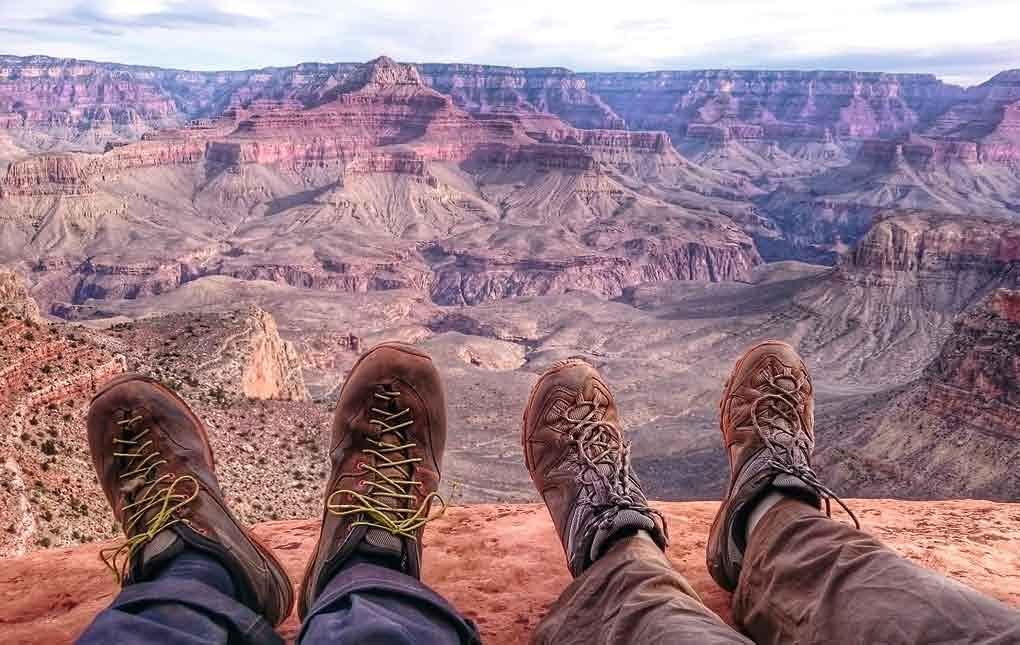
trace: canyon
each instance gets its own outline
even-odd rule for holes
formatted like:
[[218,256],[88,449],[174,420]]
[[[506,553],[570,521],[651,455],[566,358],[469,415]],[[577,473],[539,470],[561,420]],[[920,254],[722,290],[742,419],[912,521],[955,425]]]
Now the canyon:
[[112,521],[90,476],[81,425],[90,392],[108,375],[135,368],[173,385],[208,423],[226,492],[245,522],[299,521],[317,515],[330,409],[359,352],[382,339],[414,342],[433,355],[447,386],[451,433],[442,493],[457,503],[524,504],[536,498],[520,457],[519,418],[529,389],[543,369],[562,358],[581,355],[600,369],[617,392],[637,471],[654,499],[716,500],[725,485],[725,454],[719,443],[716,404],[727,373],[744,348],[768,337],[795,343],[813,372],[818,402],[818,470],[839,492],[858,497],[1018,499],[1020,242],[1020,71],[1006,71],[973,88],[956,87],[924,74],[718,70],[604,74],[460,64],[406,64],[389,59],[226,72],[193,72],[49,58],[0,56],[0,372],[5,416],[0,455],[12,477],[0,495],[7,531],[0,534],[0,555],[23,555],[43,546],[77,546],[112,537]]

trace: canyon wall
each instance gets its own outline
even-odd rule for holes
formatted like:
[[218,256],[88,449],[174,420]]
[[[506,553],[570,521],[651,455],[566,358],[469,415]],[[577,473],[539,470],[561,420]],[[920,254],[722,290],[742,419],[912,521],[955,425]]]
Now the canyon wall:
[[[423,82],[470,112],[518,111],[555,114],[577,127],[595,129],[665,130],[676,138],[695,141],[750,140],[812,140],[894,138],[913,132],[929,132],[933,137],[959,133],[961,122],[967,122],[972,137],[976,122],[1009,123],[1013,117],[996,116],[995,111],[1018,100],[1013,80],[1017,71],[1005,72],[970,90],[944,83],[931,75],[832,71],[689,70],[630,73],[578,73],[562,68],[520,68],[464,64],[416,64]],[[263,100],[293,99],[307,106],[330,100],[337,89],[358,81],[362,66],[352,63],[306,63],[298,66],[229,72],[192,72],[43,57],[0,57],[0,124],[9,129],[64,129],[115,131],[127,136],[193,119],[218,115],[230,108]],[[988,148],[989,159],[1015,153]]]
[[609,298],[621,296],[626,288],[642,283],[669,280],[719,281],[746,280],[752,270],[761,260],[749,241],[745,245],[706,241],[688,241],[669,238],[645,242],[647,248],[638,248],[639,240],[630,241],[630,254],[581,256],[554,260],[530,259],[506,259],[501,256],[439,243],[429,247],[428,255],[437,259],[433,265],[435,276],[430,291],[433,302],[446,305],[472,305],[513,297],[563,294],[572,291],[585,291]]
[[933,413],[948,423],[972,428],[993,437],[1013,441],[1020,439],[1020,290],[997,289],[957,321],[953,334],[926,373],[928,405]]

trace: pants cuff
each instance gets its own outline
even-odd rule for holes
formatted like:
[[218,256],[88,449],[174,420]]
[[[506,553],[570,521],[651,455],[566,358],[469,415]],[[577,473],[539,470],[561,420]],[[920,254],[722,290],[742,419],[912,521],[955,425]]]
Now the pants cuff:
[[172,581],[162,580],[133,584],[124,588],[111,605],[110,609],[136,614],[144,610],[146,606],[159,603],[174,603],[188,606],[229,626],[231,631],[242,638],[242,642],[277,643],[282,645],[283,641],[264,617],[260,616],[234,598],[226,595],[201,582],[174,578]]
[[481,643],[477,629],[472,621],[460,615],[451,604],[417,579],[398,571],[381,566],[367,563],[357,563],[338,572],[326,586],[314,603],[305,619],[298,641],[302,638],[307,627],[315,616],[332,611],[348,597],[355,594],[370,592],[401,598],[410,603],[429,606],[441,619],[455,625],[464,643]]

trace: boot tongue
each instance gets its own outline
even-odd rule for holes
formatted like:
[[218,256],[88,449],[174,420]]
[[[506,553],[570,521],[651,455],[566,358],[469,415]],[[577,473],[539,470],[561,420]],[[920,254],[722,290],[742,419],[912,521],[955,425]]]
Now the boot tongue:
[[594,562],[601,556],[604,550],[610,546],[615,535],[625,529],[629,531],[642,529],[654,534],[656,530],[655,522],[648,516],[635,510],[629,509],[624,509],[617,513],[609,525],[599,528],[594,538],[589,554],[590,561]]
[[[378,558],[394,559],[399,563],[403,561],[404,551],[404,540],[400,537],[380,528],[369,528],[366,533],[357,550],[365,555]],[[378,491],[373,497],[390,506],[404,508],[407,504],[407,500],[392,497]],[[377,440],[390,445],[403,445],[404,439],[397,433],[389,432],[378,435]],[[390,478],[402,480],[407,479],[396,467],[386,467],[380,463],[376,466]],[[400,453],[386,453],[391,459],[398,461],[403,459]],[[396,516],[394,520],[400,520],[402,516]]]
[[367,555],[402,560],[404,553],[403,539],[380,528],[371,528],[366,531],[365,536],[358,548],[359,551]]
[[131,571],[135,582],[142,581],[172,559],[187,546],[174,530],[168,528],[159,532],[150,540],[133,556]]
[[[654,533],[656,529],[655,522],[647,515],[636,510],[628,508],[621,508],[613,517],[610,523],[598,528],[589,551],[589,556],[592,562],[599,557],[605,549],[610,546],[615,535],[624,530],[631,531],[641,529]],[[618,478],[627,474],[617,472],[614,465],[606,463],[599,463],[595,470],[603,481],[598,483],[606,488],[600,492],[608,498],[613,494],[612,488],[619,485]]]

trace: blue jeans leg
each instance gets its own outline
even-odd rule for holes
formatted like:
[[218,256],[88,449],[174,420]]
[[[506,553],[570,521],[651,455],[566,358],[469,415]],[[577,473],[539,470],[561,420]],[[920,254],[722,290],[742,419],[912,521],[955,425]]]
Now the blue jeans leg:
[[77,641],[78,645],[139,645],[157,643],[188,645],[282,645],[282,641],[267,621],[237,600],[234,585],[226,568],[215,559],[201,552],[188,549],[175,556],[152,580],[126,586],[109,607],[100,613]]
[[316,600],[305,620],[299,641],[303,645],[467,645],[481,643],[476,628],[472,622],[462,616],[445,600],[418,580],[393,569],[365,562],[359,562],[345,567],[336,574]]

